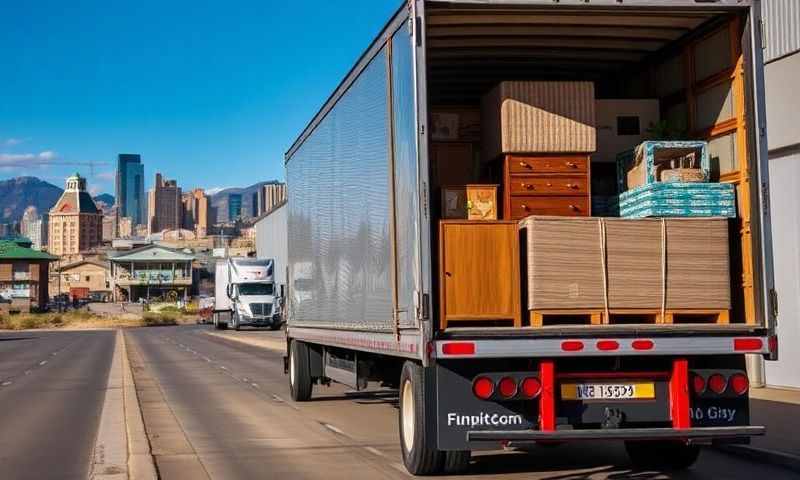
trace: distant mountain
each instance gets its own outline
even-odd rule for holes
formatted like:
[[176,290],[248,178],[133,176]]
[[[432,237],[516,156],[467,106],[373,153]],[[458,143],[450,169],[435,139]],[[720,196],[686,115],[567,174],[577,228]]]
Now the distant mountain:
[[0,223],[6,223],[19,222],[26,208],[32,205],[36,207],[40,214],[48,212],[53,207],[60,197],[63,191],[62,189],[38,178],[25,176],[0,181]]
[[115,197],[107,193],[103,193],[93,197],[94,201],[104,214],[110,214],[115,201]]
[[[241,188],[236,187],[228,188],[210,194],[210,203],[212,223],[223,223],[229,221],[228,216],[228,199],[231,194],[242,194],[242,217],[247,218],[252,217],[253,207],[253,194],[256,194],[263,185],[281,183],[276,180],[269,181],[260,182],[247,187]],[[208,190],[213,192],[213,189]]]

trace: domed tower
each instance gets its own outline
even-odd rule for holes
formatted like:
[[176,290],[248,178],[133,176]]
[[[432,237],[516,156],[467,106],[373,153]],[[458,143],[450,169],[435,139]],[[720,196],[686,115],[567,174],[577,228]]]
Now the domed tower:
[[77,173],[66,179],[66,188],[59,200],[50,211],[49,234],[49,253],[56,255],[71,255],[91,250],[101,245],[102,241],[102,213],[98,208],[91,196],[87,191],[87,181]]

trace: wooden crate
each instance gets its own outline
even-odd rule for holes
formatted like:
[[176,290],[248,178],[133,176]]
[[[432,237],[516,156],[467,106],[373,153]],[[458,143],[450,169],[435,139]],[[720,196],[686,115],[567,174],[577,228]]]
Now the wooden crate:
[[479,221],[445,220],[440,222],[439,242],[440,252],[439,282],[440,286],[440,325],[443,330],[455,322],[460,325],[481,326],[504,324],[518,328],[522,326],[521,315],[519,241],[516,221]]

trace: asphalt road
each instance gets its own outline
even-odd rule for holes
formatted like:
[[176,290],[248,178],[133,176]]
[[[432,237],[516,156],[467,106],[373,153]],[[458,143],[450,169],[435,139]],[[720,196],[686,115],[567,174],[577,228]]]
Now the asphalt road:
[[[315,388],[313,401],[300,404],[291,402],[279,352],[243,344],[205,334],[206,326],[186,326],[130,330],[126,334],[144,418],[162,479],[202,478],[227,479],[273,478],[348,479],[409,478],[401,465],[396,426],[396,393],[386,390],[356,395],[339,386]],[[632,469],[620,444],[589,443],[536,449],[529,453],[506,452],[475,455],[470,475],[458,478],[503,479],[627,479],[646,480],[668,478],[707,479],[798,478],[795,474],[780,468],[754,463],[712,450],[705,451],[691,472],[673,476],[655,472],[641,472]]]
[[105,389],[115,341],[115,331],[60,332],[0,332],[0,479],[86,479],[103,404]]

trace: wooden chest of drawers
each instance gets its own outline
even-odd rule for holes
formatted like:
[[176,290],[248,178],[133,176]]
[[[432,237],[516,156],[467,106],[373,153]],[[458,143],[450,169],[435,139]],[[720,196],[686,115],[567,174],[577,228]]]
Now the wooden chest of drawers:
[[533,215],[578,216],[591,216],[590,165],[589,154],[562,155],[506,154],[503,158],[503,220],[517,220]]

